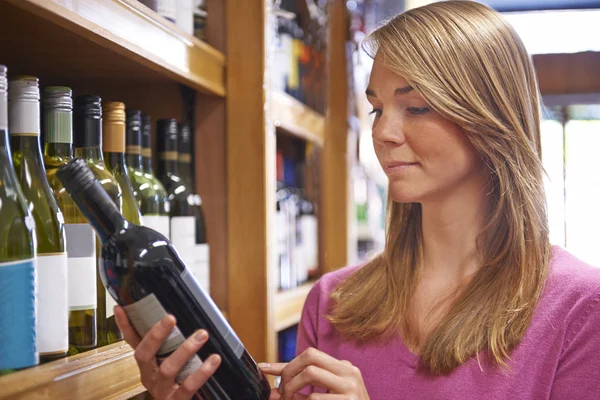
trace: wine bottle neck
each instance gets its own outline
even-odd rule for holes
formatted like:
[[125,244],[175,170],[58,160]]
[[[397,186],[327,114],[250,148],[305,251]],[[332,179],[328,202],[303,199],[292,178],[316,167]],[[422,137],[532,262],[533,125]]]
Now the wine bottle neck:
[[104,152],[104,159],[106,164],[112,172],[116,169],[126,174],[126,162],[124,153],[114,152]]
[[47,157],[59,158],[67,160],[73,157],[72,144],[70,143],[58,143],[46,142],[44,145],[44,156]]
[[140,154],[131,153],[127,153],[126,158],[126,162],[128,166],[133,168],[136,169],[141,169],[143,168],[142,163],[142,158]]
[[102,242],[106,243],[110,237],[124,229],[130,224],[119,211],[115,204],[97,180],[94,183],[85,189],[71,193],[71,196],[78,207],[94,228]]
[[147,173],[151,174],[153,173],[153,169],[152,160],[150,157],[146,157],[142,156],[142,167],[144,172]]
[[31,136],[11,135],[11,147],[13,154],[20,153],[22,158],[31,160],[33,164],[40,167],[43,172],[44,169],[42,159],[41,149],[40,144],[40,140],[39,136]]
[[173,151],[174,155],[169,153],[163,153],[159,154],[159,158],[157,168],[159,175],[166,174],[173,174],[178,175],[178,167],[177,154]]
[[93,161],[93,162],[104,161],[103,154],[99,146],[92,146],[90,147],[79,147],[75,148],[75,157]]

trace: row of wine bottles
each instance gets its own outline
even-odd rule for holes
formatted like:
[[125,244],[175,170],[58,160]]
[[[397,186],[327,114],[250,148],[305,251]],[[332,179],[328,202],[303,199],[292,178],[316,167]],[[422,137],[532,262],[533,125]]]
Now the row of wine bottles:
[[310,14],[305,16],[301,13],[296,0],[278,0],[276,10],[276,28],[273,53],[274,61],[271,65],[272,86],[276,90],[284,91],[310,107],[321,113],[325,113],[326,69],[326,19],[319,7],[314,4],[309,8]]
[[204,31],[207,14],[206,9],[206,0],[138,0],[165,18],[176,24],[190,35],[194,35],[200,39],[204,39]]
[[295,162],[290,158],[284,157],[283,152],[277,151],[277,194],[275,226],[277,248],[278,268],[278,289],[287,290],[295,287],[305,282],[318,273],[318,227],[315,203],[307,193],[303,177],[306,175],[306,164],[302,162]]
[[[57,86],[45,87],[41,106],[38,78],[27,76],[13,77],[8,84],[6,67],[0,66],[0,339],[0,371],[24,368],[45,361],[84,351],[123,339],[111,314],[115,303],[98,278],[98,267],[101,263],[100,244],[94,232],[56,176],[57,170],[75,156],[85,161],[121,213],[132,223],[151,227],[173,241],[186,263],[208,292],[208,249],[200,197],[195,193],[191,168],[191,140],[189,128],[171,119],[158,121],[158,175],[153,173],[150,148],[151,128],[150,117],[141,115],[139,110],[127,110],[121,102],[103,102],[99,96],[87,95],[77,96],[73,102],[71,88]],[[40,138],[42,133],[44,138],[43,153]]]

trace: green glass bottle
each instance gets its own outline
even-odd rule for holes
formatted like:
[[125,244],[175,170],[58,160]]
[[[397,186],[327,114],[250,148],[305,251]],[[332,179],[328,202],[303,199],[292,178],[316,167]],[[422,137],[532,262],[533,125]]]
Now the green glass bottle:
[[144,225],[162,234],[169,239],[169,216],[168,212],[169,208],[168,199],[166,193],[162,187],[157,188],[152,179],[145,174],[142,167],[142,152],[141,112],[138,110],[127,110],[126,115],[126,161],[133,192],[142,216]]
[[[151,119],[149,115],[142,115],[141,142],[141,155],[142,169],[145,177],[149,179],[154,189],[164,201],[162,202],[161,213],[162,214],[170,215],[170,204],[167,191],[161,182],[156,176],[153,169],[152,150],[151,140],[152,134],[152,130]],[[168,235],[164,235],[170,239],[170,222],[167,231]]]
[[157,175],[165,187],[169,196],[170,208],[170,239],[184,262],[198,280],[202,277],[201,266],[201,259],[196,247],[196,223],[199,216],[199,210],[196,206],[193,194],[179,173],[178,150],[178,126],[175,119],[164,119],[157,122],[158,138],[157,142],[158,154],[158,162]]
[[102,134],[104,159],[109,170],[115,178],[121,189],[123,200],[123,214],[127,220],[137,225],[142,225],[142,217],[134,195],[132,189],[125,157],[125,105],[120,102],[104,102],[102,107],[103,111]]
[[67,242],[67,263],[69,310],[69,354],[73,355],[96,347],[97,343],[96,332],[97,328],[96,319],[97,298],[96,265],[97,260],[95,232],[75,204],[56,175],[57,169],[73,158],[72,100],[70,88],[50,86],[44,90],[43,104],[44,114],[44,161],[47,179],[64,217]]
[[8,133],[7,89],[6,67],[0,64],[0,222],[0,293],[0,298],[4,299],[0,304],[0,330],[2,338],[0,342],[0,375],[19,369],[30,367],[38,364],[39,360],[36,344],[36,292],[35,288],[36,254],[36,244],[35,224],[13,169]]
[[207,241],[205,216],[204,216],[201,196],[196,192],[195,185],[195,180],[192,165],[192,138],[190,127],[185,123],[179,124],[178,148],[178,168],[179,174],[184,184],[189,190],[195,211],[196,216],[195,227],[195,265],[194,269],[197,278],[203,289],[210,293],[210,272],[209,245]]
[[[122,213],[123,207],[122,192],[117,182],[105,164],[102,152],[102,110],[100,96],[79,96],[75,97],[74,118],[74,134],[75,156],[84,160]],[[123,339],[114,319],[113,309],[115,302],[103,285],[96,269],[97,293],[97,340],[98,346],[104,346]],[[101,245],[98,239],[96,245],[97,265],[101,264]]]
[[37,305],[37,345],[41,360],[46,361],[65,356],[68,350],[68,290],[66,242],[63,216],[53,195],[47,180],[40,145],[40,112],[38,79],[30,76],[20,76],[10,81],[8,98],[9,112],[9,128],[14,169],[28,206],[35,220],[37,241]]

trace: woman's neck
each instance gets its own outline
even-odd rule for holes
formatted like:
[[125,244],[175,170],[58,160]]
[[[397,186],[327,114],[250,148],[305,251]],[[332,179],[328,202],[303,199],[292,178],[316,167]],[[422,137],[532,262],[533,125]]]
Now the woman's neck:
[[484,185],[457,190],[452,194],[443,196],[442,200],[422,203],[423,260],[423,271],[425,275],[432,273],[439,277],[443,277],[447,282],[459,284],[478,269],[480,260],[477,245],[477,240],[485,226],[491,200],[491,194],[481,189]]

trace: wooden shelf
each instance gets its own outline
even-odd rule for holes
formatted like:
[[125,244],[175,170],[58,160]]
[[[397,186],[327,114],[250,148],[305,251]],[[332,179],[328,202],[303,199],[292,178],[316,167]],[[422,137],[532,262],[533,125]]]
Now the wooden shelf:
[[35,399],[64,399],[109,400],[124,400],[144,392],[145,388],[141,385],[138,368],[133,356],[133,349],[122,341],[115,344],[107,346],[84,353],[0,377],[0,399],[4,400]]
[[275,304],[275,330],[278,332],[290,327],[299,323],[303,307],[308,294],[312,288],[315,282],[311,281],[293,289],[276,293]]
[[207,44],[187,34],[178,27],[135,0],[7,0],[0,3],[0,46],[3,50],[2,62],[7,64],[10,74],[25,72],[50,78],[73,77],[80,80],[108,79],[112,81],[141,82],[154,82],[168,80],[179,82],[206,93],[221,96],[225,95],[225,56]]
[[325,128],[325,117],[317,112],[311,109],[297,100],[285,93],[279,92],[273,92],[271,102],[271,119],[279,131],[283,132],[322,146],[324,142]]

